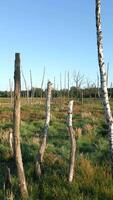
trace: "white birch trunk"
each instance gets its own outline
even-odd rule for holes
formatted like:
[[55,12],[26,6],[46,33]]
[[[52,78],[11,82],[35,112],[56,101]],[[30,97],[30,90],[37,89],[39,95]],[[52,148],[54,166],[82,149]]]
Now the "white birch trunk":
[[68,182],[69,180],[70,184],[73,180],[74,174],[75,160],[76,146],[75,134],[73,129],[72,122],[73,105],[73,101],[70,101],[68,107],[68,121],[67,119],[68,127],[68,131],[70,138],[71,145],[70,154],[69,170]]
[[9,142],[11,155],[12,157],[14,154],[14,145],[13,136],[13,132],[11,128],[10,127],[9,134]]
[[43,137],[42,141],[38,154],[36,158],[36,162],[35,167],[36,176],[39,176],[37,177],[41,176],[41,167],[42,163],[45,150],[46,146],[46,142],[47,138],[49,125],[50,121],[50,108],[51,98],[52,86],[51,82],[48,82],[47,86],[47,90],[46,103],[46,118],[44,128]]
[[103,51],[103,44],[102,35],[101,18],[101,0],[96,0],[96,21],[97,35],[97,39],[98,55],[98,59],[100,72],[101,86],[101,92],[103,104],[105,115],[105,119],[108,125],[109,142],[110,144],[110,151],[112,166],[112,177],[113,175],[113,121],[112,114],[109,102],[108,92],[107,87],[107,74],[105,68],[104,58]]

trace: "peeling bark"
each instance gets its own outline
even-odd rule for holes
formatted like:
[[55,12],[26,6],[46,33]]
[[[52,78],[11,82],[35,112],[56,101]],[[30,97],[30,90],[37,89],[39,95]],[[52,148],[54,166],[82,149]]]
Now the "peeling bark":
[[98,56],[98,60],[100,72],[101,86],[101,93],[103,104],[105,116],[105,119],[108,125],[109,142],[110,146],[110,151],[112,166],[112,178],[113,176],[113,119],[111,110],[109,102],[108,92],[107,87],[107,79],[108,81],[107,74],[105,68],[104,58],[103,49],[103,40],[102,33],[101,16],[101,0],[96,0],[96,20],[97,36],[97,40]]
[[46,143],[48,132],[49,125],[50,121],[50,106],[51,96],[52,86],[51,82],[48,82],[47,86],[47,90],[46,103],[46,118],[45,122],[43,135],[42,142],[40,146],[38,154],[36,158],[35,169],[36,176],[40,177],[42,173],[42,163],[44,154],[46,147]]
[[72,120],[73,106],[73,101],[70,101],[68,107],[68,121],[67,119],[68,127],[68,131],[70,138],[71,145],[70,154],[69,169],[68,181],[71,183],[73,180],[74,173],[75,161],[76,146],[76,144],[75,135],[72,124]]

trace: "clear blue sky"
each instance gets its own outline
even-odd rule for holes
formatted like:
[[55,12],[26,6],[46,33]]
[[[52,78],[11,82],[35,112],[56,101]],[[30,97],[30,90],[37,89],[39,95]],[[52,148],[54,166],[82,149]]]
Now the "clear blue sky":
[[[29,80],[29,70],[32,69],[33,82],[34,86],[40,86],[44,64],[46,67],[46,80],[50,79],[52,82],[55,75],[58,83],[59,81],[59,75],[61,71],[63,77],[64,72],[69,69],[72,75],[74,70],[75,70],[85,74],[91,81],[95,81],[98,69],[96,40],[95,17],[95,0],[26,0],[0,0],[0,58],[0,90],[4,89],[8,89],[8,81],[10,77],[13,81],[14,61],[14,56],[15,52],[21,52],[21,63],[25,76],[28,81],[28,85],[30,85]],[[105,63],[110,62],[110,82],[113,81],[113,1],[108,0],[106,1],[102,0],[102,21],[103,25],[104,47]]]

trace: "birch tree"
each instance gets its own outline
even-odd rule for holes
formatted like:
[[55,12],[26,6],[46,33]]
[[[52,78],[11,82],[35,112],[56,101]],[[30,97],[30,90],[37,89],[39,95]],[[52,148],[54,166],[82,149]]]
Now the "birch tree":
[[98,56],[98,60],[100,72],[101,88],[101,93],[102,99],[104,110],[105,115],[105,119],[108,125],[109,142],[110,147],[110,151],[112,167],[112,178],[113,176],[113,119],[111,110],[109,102],[108,92],[107,87],[107,75],[105,67],[104,57],[103,50],[103,40],[102,33],[101,16],[101,0],[96,0],[96,21],[97,37],[97,42]]
[[68,181],[71,183],[73,181],[74,171],[75,161],[76,145],[75,135],[72,124],[72,120],[73,106],[73,100],[71,100],[68,105],[68,118],[67,122],[68,126],[68,131],[70,138],[71,146],[70,155],[69,168],[69,172]]
[[45,122],[43,135],[42,142],[40,146],[38,154],[36,158],[35,168],[36,176],[39,176],[37,177],[41,176],[42,172],[42,164],[44,153],[46,148],[46,144],[48,132],[50,120],[50,107],[51,97],[52,87],[52,83],[50,81],[47,83],[47,87],[46,100],[46,111],[45,109],[46,113],[46,118]]
[[20,71],[20,55],[21,54],[17,53],[15,55],[15,64],[14,81],[14,105],[13,122],[13,128],[14,146],[14,151],[16,163],[18,176],[19,181],[19,185],[22,197],[24,198],[22,199],[28,199],[28,194],[26,182],[24,171],[23,163],[22,160],[22,156],[20,144],[20,92],[21,88]]

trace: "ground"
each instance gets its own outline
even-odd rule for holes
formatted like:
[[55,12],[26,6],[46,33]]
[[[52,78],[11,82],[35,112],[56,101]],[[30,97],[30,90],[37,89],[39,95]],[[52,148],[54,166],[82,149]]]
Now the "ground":
[[[113,200],[113,181],[111,177],[111,166],[109,152],[109,147],[107,131],[107,127],[104,120],[104,114],[102,105],[100,100],[91,99],[87,99],[82,102],[75,99],[74,100],[73,127],[75,131],[75,136],[77,140],[77,146],[75,170],[74,179],[72,184],[68,183],[69,156],[70,150],[70,142],[66,124],[67,112],[67,106],[68,102],[64,97],[62,100],[62,105],[60,99],[52,99],[51,108],[51,119],[47,142],[47,146],[44,158],[43,167],[43,176],[38,180],[36,179],[34,171],[34,166],[36,155],[38,151],[41,137],[45,120],[45,99],[36,99],[28,103],[22,99],[21,112],[21,142],[22,154],[30,198],[29,200],[95,200]],[[5,166],[10,166],[12,177],[12,188],[16,200],[21,200],[18,184],[17,174],[14,160],[11,156],[8,140],[8,134],[9,128],[12,128],[13,120],[13,108],[10,102],[10,99],[0,99],[0,171],[0,199],[4,199],[4,182]],[[113,109],[113,103],[111,99],[111,106]]]

